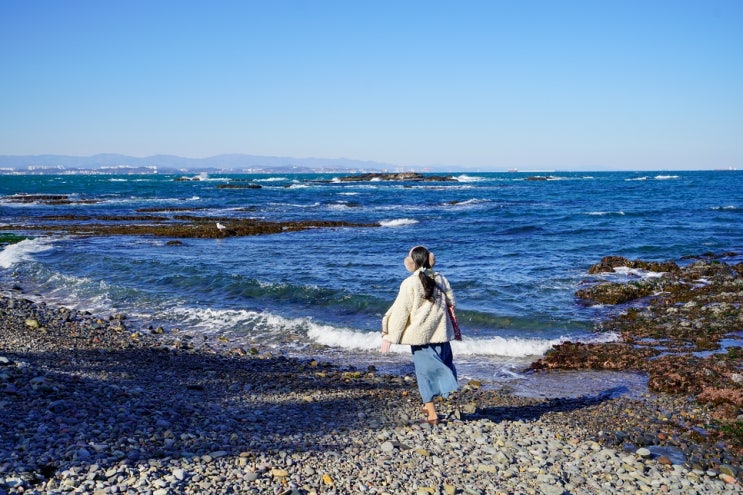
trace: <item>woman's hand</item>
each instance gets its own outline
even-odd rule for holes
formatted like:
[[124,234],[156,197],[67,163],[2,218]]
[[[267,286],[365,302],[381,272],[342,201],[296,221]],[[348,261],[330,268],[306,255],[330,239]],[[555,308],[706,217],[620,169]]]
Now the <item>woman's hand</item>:
[[391,342],[387,340],[383,339],[381,344],[380,351],[383,353],[389,352],[389,351],[391,347]]

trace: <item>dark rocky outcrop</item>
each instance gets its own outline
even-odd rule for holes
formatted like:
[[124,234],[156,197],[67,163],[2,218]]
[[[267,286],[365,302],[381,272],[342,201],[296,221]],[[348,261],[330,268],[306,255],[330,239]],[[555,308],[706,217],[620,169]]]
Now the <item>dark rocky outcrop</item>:
[[386,181],[419,182],[455,182],[458,180],[450,176],[428,175],[412,172],[404,172],[400,173],[368,173],[364,174],[347,176],[337,179],[344,182],[360,182],[378,180]]
[[[706,256],[684,267],[680,267],[674,262],[647,262],[616,257],[606,257],[588,271],[593,274],[612,271],[619,266],[664,272],[663,276],[623,283],[601,283],[576,291],[576,297],[609,305],[632,304],[620,312],[611,311],[612,316],[597,326],[597,331],[617,333],[619,342],[586,344],[567,342],[556,346],[541,359],[531,365],[531,369],[581,369],[634,370],[647,373],[649,389],[656,392],[687,395],[710,407],[710,414],[720,425],[711,433],[730,440],[729,432],[743,430],[743,336],[743,263],[731,265],[713,257]],[[743,439],[738,439],[737,448],[743,450]],[[720,346],[723,339],[729,339],[725,347]]]
[[[62,233],[70,235],[123,235],[152,236],[178,238],[217,238],[272,234],[318,228],[378,227],[378,224],[365,224],[337,221],[301,221],[271,222],[248,218],[220,218],[185,215],[176,215],[172,217],[93,217],[87,216],[79,217],[65,217],[66,222],[43,223],[5,227],[10,231],[36,231]],[[220,230],[216,225],[218,221],[228,228]]]

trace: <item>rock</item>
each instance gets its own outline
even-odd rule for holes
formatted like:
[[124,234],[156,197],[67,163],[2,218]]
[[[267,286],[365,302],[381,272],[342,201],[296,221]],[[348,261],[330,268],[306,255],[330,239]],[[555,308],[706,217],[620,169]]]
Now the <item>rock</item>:
[[737,476],[737,469],[732,466],[727,464],[723,464],[719,466],[719,472],[723,474],[726,474],[733,477]]
[[383,442],[380,447],[381,451],[388,454],[394,452],[395,448],[392,442],[388,441]]
[[37,319],[33,318],[26,318],[25,323],[29,328],[33,329],[37,329],[41,326],[40,325]]
[[724,473],[719,475],[720,479],[727,484],[737,484],[737,479],[733,476]]
[[445,182],[458,181],[451,176],[437,176],[425,175],[413,172],[403,172],[401,173],[370,173],[341,177],[338,179],[342,182],[356,182],[380,180],[385,181],[398,181],[407,182],[411,181],[416,182]]
[[637,455],[644,458],[647,458],[651,456],[651,452],[649,449],[645,448],[638,448],[636,452]]
[[284,469],[274,468],[275,469],[271,469],[270,473],[272,477],[277,478],[285,478],[289,476],[289,472],[288,471]]
[[540,485],[541,494],[546,495],[562,495],[565,491],[562,485],[552,484],[544,484],[544,483]]

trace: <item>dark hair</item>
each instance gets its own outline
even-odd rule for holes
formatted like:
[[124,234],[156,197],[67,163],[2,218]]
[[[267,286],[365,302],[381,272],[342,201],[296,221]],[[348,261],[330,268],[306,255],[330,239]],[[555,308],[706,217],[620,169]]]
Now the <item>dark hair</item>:
[[[430,257],[429,252],[424,246],[417,246],[412,249],[410,255],[417,268],[423,267],[427,269],[431,268],[429,261]],[[431,302],[435,302],[434,294],[434,290],[436,286],[435,280],[430,276],[426,275],[425,270],[419,272],[419,277],[424,289],[424,298]]]

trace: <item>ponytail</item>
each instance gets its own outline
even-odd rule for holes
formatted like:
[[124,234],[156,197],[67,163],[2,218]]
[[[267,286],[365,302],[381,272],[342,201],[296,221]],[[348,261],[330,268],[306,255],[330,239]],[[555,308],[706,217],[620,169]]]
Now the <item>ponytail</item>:
[[424,268],[424,270],[419,271],[419,278],[424,289],[424,298],[431,302],[435,302],[434,294],[434,290],[436,286],[431,264],[432,255],[424,246],[417,246],[411,250],[409,255],[414,263],[416,268]]
[[434,289],[436,286],[435,280],[430,276],[426,275],[425,270],[419,271],[419,279],[420,279],[424,289],[424,298],[431,302],[435,302],[434,293]]

